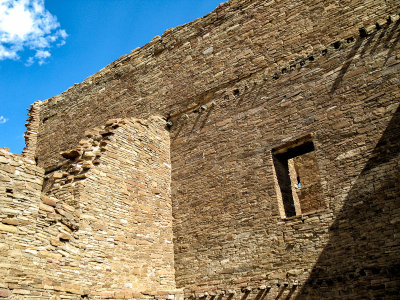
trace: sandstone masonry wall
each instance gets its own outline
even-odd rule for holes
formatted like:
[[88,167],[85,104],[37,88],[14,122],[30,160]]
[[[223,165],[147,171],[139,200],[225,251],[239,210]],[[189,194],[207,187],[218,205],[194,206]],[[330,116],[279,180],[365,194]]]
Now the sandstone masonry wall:
[[[60,95],[44,101],[38,109],[39,125],[34,156],[46,174],[36,225],[40,245],[35,262],[42,280],[34,290],[29,279],[25,289],[7,284],[2,292],[11,297],[20,291],[41,296],[124,298],[181,296],[175,287],[184,288],[186,297],[206,300],[257,299],[397,299],[400,290],[399,241],[399,173],[400,35],[399,6],[396,1],[227,1],[205,17],[166,32]],[[316,183],[318,194],[310,196],[315,206],[298,202],[299,209],[290,211],[279,197],[279,191],[290,191],[296,176],[276,168],[273,160],[277,148],[287,160],[302,161],[297,154],[312,153]],[[168,134],[160,117],[147,122],[135,121],[130,117],[146,117],[155,114],[167,120]],[[304,182],[304,191],[313,190]],[[303,144],[311,139],[313,147]]]
[[[59,170],[46,174],[42,194],[43,170],[24,161],[27,174],[18,174],[22,184],[32,184],[32,188],[21,185],[10,177],[0,177],[5,183],[7,202],[2,201],[2,222],[0,229],[5,237],[2,241],[3,263],[1,276],[0,297],[13,299],[20,295],[24,298],[56,299],[107,298],[118,299],[178,297],[180,292],[175,287],[172,223],[172,211],[170,193],[170,168],[169,135],[165,128],[165,121],[155,116],[148,121],[134,120],[110,120],[106,125],[86,133],[87,138],[81,141],[79,147],[62,154],[69,159]],[[11,159],[2,159],[2,170],[12,173],[22,172]],[[29,193],[23,203],[21,193]],[[32,217],[24,217],[28,212],[32,212]]]
[[[10,153],[5,149],[0,149],[0,298],[8,298],[12,299],[12,295],[23,297],[23,295],[30,292],[29,290],[40,282],[40,278],[37,277],[37,269],[35,265],[38,255],[38,251],[42,244],[41,240],[36,237],[36,227],[39,210],[41,190],[44,174],[44,170],[31,163],[20,155],[15,155]],[[29,289],[25,288],[30,285]]]
[[37,101],[33,103],[28,111],[28,117],[26,125],[27,129],[24,136],[25,140],[25,145],[24,149],[22,153],[24,157],[30,160],[36,164],[36,155],[37,139],[40,121],[40,107],[41,101]]
[[[313,55],[314,60],[294,70],[286,69],[274,80],[268,71],[238,82],[211,100],[216,103],[203,111],[187,113],[186,121],[177,122],[171,133],[173,196],[176,270],[178,286],[185,286],[189,296],[193,292],[196,297],[214,294],[232,297],[231,291],[236,291],[236,297],[264,298],[269,299],[292,297],[318,299],[358,299],[376,297],[395,299],[399,289],[399,276],[395,255],[399,250],[397,221],[399,212],[396,200],[400,188],[394,179],[399,169],[398,151],[390,144],[399,145],[397,124],[399,101],[399,23],[391,23],[384,31],[376,30],[366,38],[356,37],[351,42],[342,41],[339,48],[327,47],[327,53]],[[279,210],[272,158],[272,149],[311,134],[314,143],[325,206],[319,213],[283,219]],[[379,143],[388,145],[387,153],[376,148]],[[309,286],[310,271],[313,278],[313,286]],[[379,260],[379,253],[386,253]],[[321,269],[314,273],[313,268]]]
[[76,145],[83,138],[85,129],[103,125],[105,121],[112,118],[131,117],[146,118],[151,115],[172,116],[190,110],[204,102],[209,102],[217,91],[233,85],[238,81],[262,70],[268,70],[280,73],[283,67],[289,68],[294,64],[306,59],[312,54],[318,53],[337,41],[358,35],[359,28],[374,26],[376,22],[384,22],[390,14],[398,14],[399,7],[397,1],[370,0],[366,1],[302,1],[298,0],[270,1],[241,0],[224,3],[213,12],[188,24],[167,31],[160,37],[154,38],[152,42],[122,57],[99,72],[61,94],[46,101],[41,105],[40,124],[37,153],[39,165],[47,169],[60,163],[59,152],[69,149],[70,145]]

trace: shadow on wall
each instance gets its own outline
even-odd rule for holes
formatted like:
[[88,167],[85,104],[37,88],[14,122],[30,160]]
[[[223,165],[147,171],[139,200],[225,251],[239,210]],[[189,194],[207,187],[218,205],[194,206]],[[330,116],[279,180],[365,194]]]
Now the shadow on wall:
[[[358,38],[347,57],[331,89],[330,94],[333,96],[335,92],[338,88],[349,68],[352,64],[354,58],[361,48],[360,54],[359,52],[360,57],[364,57],[368,50],[370,55],[374,55],[377,49],[378,45],[383,43],[383,47],[389,50],[386,56],[385,65],[390,57],[391,57],[396,46],[400,40],[400,31],[396,32],[400,25],[400,20],[399,20],[389,29],[390,26],[385,26],[385,28],[379,30],[381,31],[376,31],[368,37],[364,43],[364,37]],[[363,46],[361,49],[362,44]]]
[[343,206],[330,230],[330,239],[320,256],[309,277],[295,299],[398,299],[400,290],[400,155],[400,106],[393,116],[367,163],[352,187]]

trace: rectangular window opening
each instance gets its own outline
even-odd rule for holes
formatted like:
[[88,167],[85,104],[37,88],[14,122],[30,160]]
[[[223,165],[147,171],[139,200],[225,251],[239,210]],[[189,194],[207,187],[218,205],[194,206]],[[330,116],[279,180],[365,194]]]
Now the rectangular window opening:
[[314,144],[310,135],[273,149],[272,152],[275,174],[275,183],[280,213],[283,218],[288,218],[298,215],[310,213],[321,209],[325,206],[320,179],[319,171]]

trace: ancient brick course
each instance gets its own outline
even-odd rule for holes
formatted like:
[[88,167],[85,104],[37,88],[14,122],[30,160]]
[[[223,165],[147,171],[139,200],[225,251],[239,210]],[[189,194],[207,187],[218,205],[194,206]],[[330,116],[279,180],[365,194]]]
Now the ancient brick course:
[[169,296],[173,298],[181,292],[175,288],[170,181],[169,135],[165,127],[165,121],[155,117],[148,121],[132,120],[111,120],[104,126],[86,133],[87,139],[81,141],[79,147],[62,154],[69,159],[61,168],[44,176],[44,170],[25,158],[10,154],[3,149],[1,153],[2,186],[5,190],[1,213],[2,253],[2,293],[11,299],[20,295],[27,297],[47,298],[51,296],[73,299],[84,297],[122,299]]
[[400,100],[399,5],[394,1],[256,1],[236,0],[222,4],[213,12],[186,25],[171,29],[58,96],[33,104],[26,133],[27,145],[22,156],[13,155],[2,149],[0,155],[1,218],[2,250],[0,297],[7,298],[156,298],[199,298],[203,300],[254,299],[397,299],[400,291],[399,238]]

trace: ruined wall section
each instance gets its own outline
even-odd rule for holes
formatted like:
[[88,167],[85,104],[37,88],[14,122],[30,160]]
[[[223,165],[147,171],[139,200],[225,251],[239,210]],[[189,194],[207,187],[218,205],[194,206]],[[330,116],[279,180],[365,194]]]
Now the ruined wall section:
[[[26,203],[27,209],[18,203],[2,205],[2,222],[0,232],[10,237],[11,241],[2,245],[1,251],[5,254],[1,270],[3,282],[0,291],[0,295],[12,299],[20,294],[25,298],[57,299],[98,298],[127,299],[138,298],[179,297],[180,291],[175,289],[175,284],[172,225],[172,211],[170,193],[170,165],[169,134],[164,120],[157,116],[145,121],[135,119],[125,120],[110,120],[106,125],[86,132],[86,139],[80,141],[80,146],[62,154],[69,160],[59,169],[47,174],[41,195],[44,169],[31,165],[41,172],[35,182],[35,203]],[[15,208],[35,212],[29,223],[31,230],[24,234],[24,245],[30,250],[25,252],[16,237],[20,230],[16,225],[19,219],[11,218],[11,209]],[[18,187],[17,182],[11,182],[12,188]],[[10,197],[7,189],[3,195]],[[12,169],[13,163],[7,160]]]
[[[298,64],[272,72],[261,72],[217,92],[206,107],[192,110],[175,121],[171,129],[172,169],[176,271],[177,285],[186,287],[187,295],[211,299],[217,295],[230,300],[232,290],[236,292],[235,298],[270,299],[293,297],[317,299],[342,298],[356,299],[377,297],[395,299],[399,288],[397,254],[400,246],[397,240],[399,214],[397,196],[400,191],[396,177],[399,169],[398,140],[394,135],[398,130],[400,89],[399,22],[397,17],[363,37],[358,35],[341,40],[338,46],[328,46],[325,51],[312,53],[312,58]],[[322,192],[321,199],[324,204],[318,212],[287,218],[280,213],[274,177],[273,149],[293,143],[310,135],[314,144]],[[298,283],[306,285],[304,289],[298,287]]]
[[26,285],[35,285],[40,283],[40,279],[36,275],[36,269],[34,266],[38,258],[38,250],[42,246],[42,241],[36,237],[36,229],[37,219],[39,212],[41,190],[44,174],[44,170],[31,163],[20,155],[11,154],[5,149],[0,149],[0,297],[5,298],[11,296],[13,290],[16,295],[23,295],[30,292],[25,289]]
[[[95,127],[112,117],[144,116],[157,112],[165,117],[171,115],[172,194],[175,222],[174,231],[175,259],[177,286],[186,287],[187,295],[233,298],[233,290],[238,297],[273,298],[294,296],[322,299],[328,297],[344,298],[393,296],[398,289],[398,274],[395,263],[398,255],[398,181],[393,180],[397,174],[399,157],[395,147],[386,148],[381,142],[387,131],[396,132],[398,122],[399,88],[399,35],[398,6],[395,1],[309,1],[233,1],[226,4],[204,18],[167,32],[160,38],[124,57],[62,94],[46,101],[42,108],[38,144],[39,164],[47,169],[57,168],[62,161],[56,154],[78,144],[86,129]],[[315,213],[287,218],[279,211],[272,154],[273,149],[302,138],[311,134],[314,144],[325,207]],[[392,157],[381,161],[377,158],[384,154]],[[305,286],[300,291],[297,282]]]
[[39,101],[34,102],[28,110],[28,117],[27,121],[29,122],[24,125],[28,128],[27,129],[24,136],[25,140],[25,146],[22,152],[22,155],[32,162],[36,164],[36,153],[37,139],[40,121],[40,104],[43,102]]
[[[153,118],[149,121],[131,120],[112,120],[104,127],[86,132],[87,139],[81,141],[77,149],[63,153],[71,162],[49,176],[46,194],[57,199],[61,207],[56,206],[56,210],[65,220],[61,219],[62,226],[68,225],[70,235],[59,239],[62,243],[58,247],[76,249],[73,256],[63,264],[76,266],[71,270],[65,269],[73,283],[85,287],[91,296],[119,297],[141,292],[151,293],[155,291],[175,289],[172,238],[172,212],[170,194],[170,176],[169,135],[165,128],[165,121],[159,118]],[[79,271],[80,276],[76,277],[75,271]],[[79,225],[75,222],[78,217]]]
[[397,1],[372,0],[368,1],[348,1],[339,3],[335,0],[325,1],[255,1],[243,0],[224,3],[213,12],[188,24],[167,31],[160,37],[154,38],[152,42],[126,55],[83,82],[74,86],[62,94],[45,101],[42,106],[38,148],[37,152],[39,165],[48,169],[60,163],[59,153],[78,143],[83,138],[85,129],[103,125],[107,119],[119,117],[146,117],[150,115],[161,115],[165,117],[182,113],[210,100],[218,89],[222,89],[264,69],[281,69],[283,64],[288,68],[295,63],[307,58],[311,53],[320,51],[339,40],[358,34],[359,28],[386,20],[387,16],[398,12]]
[[[123,284],[133,290],[138,291],[170,290],[175,288],[174,263],[172,240],[172,211],[170,191],[170,169],[169,134],[165,127],[165,121],[160,118],[153,118],[148,121],[132,120],[121,126],[125,129],[117,130],[112,138],[116,141],[105,145],[98,145],[107,152],[98,161],[99,165],[87,179],[79,203],[85,220],[82,224],[81,243],[87,247],[82,261],[88,268],[97,270],[96,274],[91,275],[91,280],[95,282],[109,282],[112,287],[119,287]],[[85,151],[86,157],[95,152]],[[119,125],[113,123],[110,127]],[[102,268],[98,270],[99,262]]]

